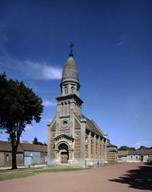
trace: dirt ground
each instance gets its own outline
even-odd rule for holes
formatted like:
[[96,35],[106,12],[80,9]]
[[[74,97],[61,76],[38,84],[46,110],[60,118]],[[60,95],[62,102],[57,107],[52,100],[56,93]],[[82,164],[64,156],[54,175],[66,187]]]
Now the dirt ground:
[[30,177],[10,180],[0,181],[0,192],[58,192],[137,192],[144,191],[142,192],[152,191],[152,166],[146,165],[142,163],[125,163],[123,164],[118,164],[106,167],[94,168],[86,170],[74,171],[68,172],[46,173],[40,174],[36,176],[32,176]]

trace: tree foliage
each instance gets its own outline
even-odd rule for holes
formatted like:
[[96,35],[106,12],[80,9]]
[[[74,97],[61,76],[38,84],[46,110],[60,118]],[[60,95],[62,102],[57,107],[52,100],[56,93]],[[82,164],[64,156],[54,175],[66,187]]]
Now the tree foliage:
[[121,146],[119,149],[119,150],[123,150],[126,151],[130,149],[129,147],[124,145],[125,146]]
[[11,79],[7,81],[6,74],[4,74],[6,73],[0,74],[0,123],[0,128],[5,130],[8,135],[9,133],[9,139],[11,140],[12,148],[12,168],[17,168],[16,163],[16,156],[17,148],[19,143],[20,137],[25,129],[26,124],[31,124],[34,119],[36,122],[40,122],[41,118],[41,113],[43,112],[42,99],[35,94],[31,89],[25,86],[23,82],[15,81]]
[[[136,150],[134,147],[129,147],[125,145],[123,146],[122,146],[117,150],[122,150],[126,151],[131,150]],[[149,149],[152,149],[152,147],[150,147],[140,146],[137,150]]]
[[38,145],[43,145],[47,146],[47,144],[45,142],[43,143],[39,141],[38,141],[37,137],[35,137],[32,143]]

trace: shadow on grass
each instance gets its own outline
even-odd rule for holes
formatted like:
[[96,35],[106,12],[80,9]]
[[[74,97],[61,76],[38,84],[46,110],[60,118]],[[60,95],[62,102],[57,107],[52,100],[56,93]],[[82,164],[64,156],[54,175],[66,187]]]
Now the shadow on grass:
[[152,166],[150,165],[146,165],[148,166],[139,166],[139,169],[130,170],[123,176],[116,179],[113,179],[109,181],[116,182],[126,184],[128,184],[130,188],[133,188],[143,190],[152,190]]

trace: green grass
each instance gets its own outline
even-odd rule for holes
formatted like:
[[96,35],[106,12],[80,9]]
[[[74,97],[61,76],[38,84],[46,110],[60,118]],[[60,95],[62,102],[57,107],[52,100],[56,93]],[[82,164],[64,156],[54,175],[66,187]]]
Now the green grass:
[[0,174],[0,181],[11,179],[20,178],[31,176],[32,176],[42,173],[56,172],[71,171],[81,170],[85,170],[85,168],[59,168],[49,169],[51,168],[46,169],[42,168],[37,168],[39,169],[25,169],[9,170],[1,171]]

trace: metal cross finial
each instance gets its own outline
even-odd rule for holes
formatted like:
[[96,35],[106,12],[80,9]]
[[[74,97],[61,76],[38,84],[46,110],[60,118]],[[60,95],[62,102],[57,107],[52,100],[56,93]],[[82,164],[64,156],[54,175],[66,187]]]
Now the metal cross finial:
[[70,56],[73,56],[72,49],[74,46],[72,39],[71,42],[69,46],[71,48],[70,51]]

